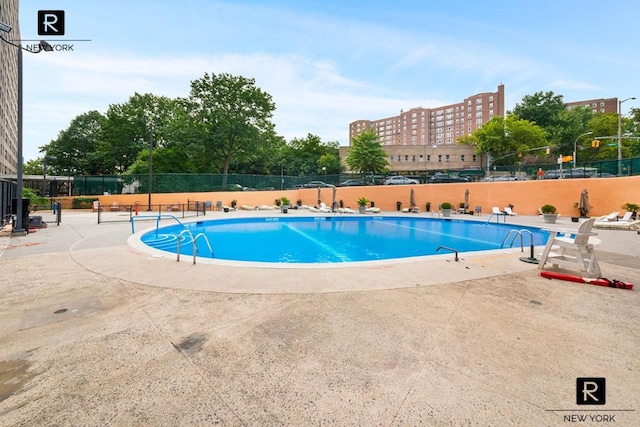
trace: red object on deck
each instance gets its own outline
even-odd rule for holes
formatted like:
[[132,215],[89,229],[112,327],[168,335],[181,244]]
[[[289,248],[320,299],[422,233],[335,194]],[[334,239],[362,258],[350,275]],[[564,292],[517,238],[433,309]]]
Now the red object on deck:
[[620,281],[615,279],[611,280],[604,278],[586,278],[579,276],[572,275],[548,271],[541,271],[540,276],[550,279],[556,279],[580,283],[585,283],[600,286],[610,287],[630,290],[633,289],[633,284]]

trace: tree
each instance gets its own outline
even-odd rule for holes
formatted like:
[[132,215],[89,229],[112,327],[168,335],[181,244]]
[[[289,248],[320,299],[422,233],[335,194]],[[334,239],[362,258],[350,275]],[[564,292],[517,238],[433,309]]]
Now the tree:
[[365,130],[357,136],[353,138],[351,148],[345,161],[351,170],[361,173],[386,173],[388,169],[389,165],[387,158],[387,154],[374,130]]
[[525,95],[520,103],[516,105],[511,113],[517,116],[521,119],[527,120],[543,128],[547,131],[550,131],[559,124],[559,114],[566,109],[562,95],[555,95],[552,91],[546,92],[539,91],[532,95]]
[[80,175],[97,175],[109,172],[96,154],[99,146],[105,121],[105,117],[97,111],[91,111],[75,117],[67,129],[60,132],[57,138],[44,146],[40,147],[40,151],[49,157],[48,165],[58,174],[71,176]]
[[[165,146],[167,142],[165,138],[165,127],[169,126],[176,114],[176,101],[166,97],[149,94],[142,94],[135,93],[125,104],[111,104],[107,112],[100,146],[96,155],[109,173],[124,173],[138,158],[138,154],[143,150],[148,150],[153,127],[154,148]],[[159,169],[158,172],[165,172]]]
[[506,118],[499,116],[494,116],[493,119],[474,132],[472,138],[463,140],[463,142],[470,143],[475,142],[477,154],[487,154],[491,156],[495,165],[500,165],[513,164],[516,155],[522,156],[533,149],[544,147],[547,143],[543,129],[527,120],[523,120],[512,114],[508,114]]
[[255,80],[228,74],[217,75],[206,73],[202,78],[191,82],[190,97],[183,102],[192,120],[192,135],[199,137],[205,162],[213,169],[215,158],[219,159],[222,167],[223,179],[223,186],[226,186],[230,162],[235,158],[247,158],[257,147],[260,141],[260,135],[271,130],[274,125],[270,122],[275,106],[271,96],[255,86]]
[[[615,137],[617,134],[617,126],[618,118],[616,113],[600,114],[595,114],[588,124],[589,129],[593,131],[593,139],[604,136]],[[601,142],[600,147],[597,148],[585,147],[579,158],[588,159],[598,159],[602,160],[609,159],[613,159],[617,158],[617,147],[607,145],[616,141],[613,139],[602,139]]]
[[322,173],[322,166],[326,167],[326,173],[339,173],[341,170],[339,163],[339,144],[335,142],[324,143],[318,135],[309,134],[304,138],[295,138],[289,142],[283,150],[284,168],[285,174],[296,176],[303,176],[314,175]]

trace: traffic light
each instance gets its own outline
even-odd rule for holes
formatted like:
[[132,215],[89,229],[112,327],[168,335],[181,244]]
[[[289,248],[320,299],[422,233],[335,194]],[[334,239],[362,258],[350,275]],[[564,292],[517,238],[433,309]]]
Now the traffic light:
[[594,148],[599,148],[600,146],[600,140],[592,140],[591,145]]

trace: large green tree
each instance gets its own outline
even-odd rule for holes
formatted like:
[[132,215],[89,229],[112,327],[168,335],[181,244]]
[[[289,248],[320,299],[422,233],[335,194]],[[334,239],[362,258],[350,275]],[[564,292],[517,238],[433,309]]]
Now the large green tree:
[[[283,150],[283,169],[285,174],[293,176],[303,176],[316,175],[325,172],[328,174],[335,174],[340,173],[339,154],[339,144],[336,142],[323,142],[318,135],[309,134],[304,138],[295,138],[290,141]],[[323,171],[323,167],[327,168]]]
[[273,125],[270,120],[275,109],[271,96],[257,87],[254,79],[222,73],[218,75],[206,73],[202,78],[192,81],[189,98],[183,101],[191,120],[190,135],[200,140],[201,148],[200,152],[206,165],[211,169],[207,172],[217,172],[216,164],[220,164],[223,175],[223,187],[226,183],[229,167],[233,159],[240,160],[248,159],[257,149],[261,140],[261,134],[272,131]]
[[[141,94],[135,93],[125,104],[112,104],[107,112],[98,154],[102,163],[110,173],[123,173],[137,160],[140,152],[144,150],[148,151],[153,132],[153,142],[154,148],[163,147],[167,145],[166,130],[176,115],[176,101],[166,97],[149,94]],[[157,172],[178,172],[159,168]]]
[[552,91],[544,92],[540,91],[530,95],[524,95],[521,103],[517,103],[511,113],[517,116],[521,119],[527,120],[543,128],[548,131],[555,127],[559,124],[559,115],[562,111],[566,110],[566,106],[563,100],[563,96],[554,94]]
[[374,130],[365,130],[357,136],[353,138],[351,148],[345,161],[351,170],[361,173],[386,173],[390,164],[387,159],[387,154]]
[[44,146],[40,147],[40,151],[48,158],[48,167],[51,173],[70,176],[81,175],[96,175],[112,173],[103,163],[98,153],[100,142],[105,121],[105,117],[97,111],[90,111],[75,117],[67,129],[60,132],[57,138]]
[[522,119],[510,113],[506,118],[500,116],[496,116],[490,121],[474,132],[473,137],[462,140],[463,143],[474,144],[476,147],[476,153],[484,155],[487,154],[491,156],[494,165],[498,165],[513,164],[515,159],[535,149],[544,147],[547,143],[544,130],[540,127],[527,120]]

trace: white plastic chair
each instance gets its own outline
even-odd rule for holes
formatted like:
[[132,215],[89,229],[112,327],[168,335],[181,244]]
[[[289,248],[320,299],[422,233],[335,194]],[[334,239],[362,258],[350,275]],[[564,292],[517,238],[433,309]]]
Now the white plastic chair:
[[601,271],[594,252],[594,244],[590,241],[590,237],[598,234],[591,231],[595,222],[595,218],[591,218],[580,225],[577,231],[557,230],[551,232],[538,265],[538,269],[543,269],[546,263],[551,263],[554,267],[563,266],[577,268],[580,272],[588,277],[601,277]]

